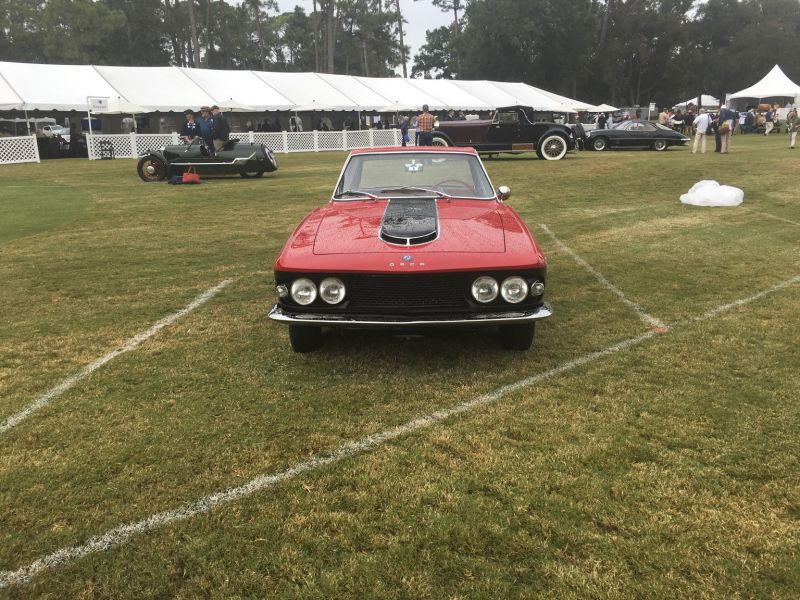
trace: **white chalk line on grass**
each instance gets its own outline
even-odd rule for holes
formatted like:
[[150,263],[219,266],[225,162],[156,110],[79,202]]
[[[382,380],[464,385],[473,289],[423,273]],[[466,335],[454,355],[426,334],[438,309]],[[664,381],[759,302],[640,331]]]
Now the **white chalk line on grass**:
[[190,303],[180,310],[162,319],[146,330],[129,339],[121,346],[97,359],[40,396],[21,410],[0,423],[0,434],[3,434],[27,418],[36,411],[51,403],[76,384],[116,357],[134,349],[161,330],[204,304],[230,283],[233,279],[226,279],[199,295]]
[[[407,434],[430,427],[452,417],[498,401],[506,395],[531,386],[541,381],[596,361],[610,355],[638,345],[656,336],[668,334],[666,330],[661,332],[651,329],[646,332],[603,349],[566,362],[555,368],[523,379],[473,399],[413,420],[401,425],[340,446],[327,455],[298,463],[282,472],[276,474],[259,476],[243,485],[214,493],[175,509],[158,513],[139,521],[120,526],[88,539],[84,544],[60,549],[14,571],[0,571],[0,589],[27,583],[33,578],[44,571],[73,562],[90,554],[108,550],[123,544],[135,536],[145,533],[165,525],[186,520],[194,516],[210,512],[215,508],[249,496],[304,473],[370,450]],[[683,321],[680,325],[689,325],[709,319],[729,309],[745,305],[800,281],[799,275],[745,299],[715,308],[697,317]]]
[[654,328],[667,329],[668,327],[665,323],[650,315],[639,305],[629,300],[619,288],[614,285],[605,277],[564,243],[543,223],[538,226],[556,243],[559,248],[565,252],[590,273],[605,287],[620,299],[624,303],[634,310],[644,323]]
[[800,226],[800,222],[793,221],[782,217],[761,211],[756,210],[747,208],[751,212],[769,217],[773,219],[785,222],[794,225]]

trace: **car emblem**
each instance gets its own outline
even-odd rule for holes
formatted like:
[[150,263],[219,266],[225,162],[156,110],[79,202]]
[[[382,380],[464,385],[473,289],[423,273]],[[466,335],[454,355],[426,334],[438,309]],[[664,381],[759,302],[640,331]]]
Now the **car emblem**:
[[402,257],[402,260],[407,261],[412,261],[413,259],[414,258],[410,255],[406,255]]

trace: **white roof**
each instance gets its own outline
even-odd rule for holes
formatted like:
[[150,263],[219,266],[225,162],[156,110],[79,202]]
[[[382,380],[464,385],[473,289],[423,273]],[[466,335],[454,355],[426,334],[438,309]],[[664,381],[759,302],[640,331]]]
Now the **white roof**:
[[315,73],[316,76],[345,96],[355,103],[360,109],[365,111],[376,110],[389,104],[389,100],[376,92],[354,77],[346,75],[340,75],[319,73]]
[[213,98],[189,78],[178,67],[122,67],[96,66],[95,70],[117,91],[113,95],[123,97],[134,104],[138,105],[149,111],[172,111],[181,112],[186,109],[196,109],[204,105],[211,105],[215,103]]
[[558,102],[566,107],[570,111],[590,111],[594,109],[594,105],[564,96],[538,88],[534,87],[536,91]]
[[800,86],[791,81],[776,64],[768,74],[757,83],[745,89],[730,95],[730,98],[752,98],[791,97],[793,98],[800,95]]
[[423,94],[435,97],[447,105],[447,109],[464,110],[489,110],[495,108],[473,95],[468,91],[458,86],[451,80],[440,79],[436,80],[430,79],[409,79],[408,81],[415,87],[419,89]]
[[430,110],[439,110],[448,109],[447,105],[438,98],[427,93],[412,85],[409,80],[398,78],[375,78],[353,77],[376,93],[387,99],[387,106],[395,106],[399,110],[420,110],[424,104],[429,105]]
[[493,82],[491,83],[517,100],[512,104],[517,104],[531,107],[535,110],[559,112],[575,112],[555,100],[541,93],[531,86],[518,82],[514,83],[510,82]]
[[294,103],[264,81],[251,71],[244,71],[180,68],[179,70],[213,98],[213,103],[222,106],[225,101],[232,99],[257,111],[272,110],[288,110],[293,109]]
[[459,88],[464,90],[485,103],[491,109],[518,104],[517,99],[513,96],[496,87],[491,81],[481,80],[467,81],[453,80],[452,83]]
[[0,62],[0,72],[8,85],[14,90],[16,96],[23,101],[27,110],[58,110],[63,111],[87,109],[87,96],[94,96],[110,98],[120,96],[91,65],[69,65],[35,64]]
[[358,110],[358,105],[324,80],[318,77],[313,73],[295,73],[254,71],[253,73],[263,81],[282,95],[293,102],[292,110],[300,111],[315,110]]
[[20,109],[24,106],[22,100],[8,83],[2,75],[2,71],[0,69],[0,110],[9,110]]
[[[701,107],[717,107],[720,105],[720,101],[716,98],[710,95],[703,94],[701,97]],[[696,106],[697,102],[697,98],[696,96],[674,106],[677,107],[684,108],[690,104],[694,104]]]
[[593,107],[589,112],[614,112],[619,110],[619,108],[604,103]]

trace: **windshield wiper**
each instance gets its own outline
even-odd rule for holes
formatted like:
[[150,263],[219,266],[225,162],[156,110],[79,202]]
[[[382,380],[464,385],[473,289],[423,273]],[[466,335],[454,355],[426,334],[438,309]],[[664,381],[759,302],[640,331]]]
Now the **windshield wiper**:
[[438,190],[430,189],[421,187],[411,186],[401,186],[403,187],[392,188],[388,188],[380,190],[381,193],[413,192],[420,192],[432,194],[439,198],[450,198],[450,195]]
[[340,192],[333,195],[334,198],[339,198],[345,196],[358,196],[367,197],[375,201],[379,200],[380,198],[373,194],[366,192],[358,190],[347,190]]

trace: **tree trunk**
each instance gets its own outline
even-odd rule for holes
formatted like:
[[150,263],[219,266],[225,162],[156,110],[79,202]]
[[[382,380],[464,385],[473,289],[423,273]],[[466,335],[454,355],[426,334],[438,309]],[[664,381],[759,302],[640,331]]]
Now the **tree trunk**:
[[194,0],[188,0],[188,5],[189,22],[191,37],[191,44],[193,51],[194,65],[195,69],[200,67],[200,51],[198,41],[197,30],[194,9]]
[[612,0],[606,0],[605,8],[603,18],[600,35],[599,46],[601,50],[604,46],[607,33],[607,28],[608,18]]
[[408,77],[407,72],[407,68],[406,64],[407,60],[405,52],[404,41],[403,22],[403,18],[400,9],[399,0],[395,0],[396,2],[396,8],[398,20],[399,39],[401,56],[402,67],[403,77],[406,78]]
[[183,65],[183,55],[180,42],[176,33],[176,30],[174,26],[174,19],[173,8],[169,1],[170,0],[164,0],[165,10],[165,22],[169,33],[170,41],[173,51],[173,60],[175,64]]
[[326,51],[327,67],[326,72],[333,74],[335,71],[335,45],[336,23],[335,15],[334,11],[335,7],[333,0],[328,0],[326,7]]
[[314,36],[313,38],[315,62],[315,72],[320,72],[320,60],[318,39],[319,35],[319,17],[318,13],[317,0],[313,0],[313,32]]

